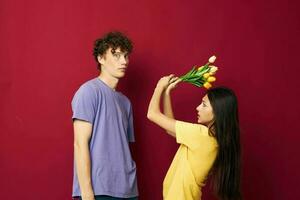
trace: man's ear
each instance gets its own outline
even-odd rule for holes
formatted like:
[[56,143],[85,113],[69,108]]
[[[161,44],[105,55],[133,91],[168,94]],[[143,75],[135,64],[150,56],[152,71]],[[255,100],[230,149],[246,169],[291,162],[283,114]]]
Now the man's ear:
[[102,65],[104,64],[104,56],[98,55],[97,58],[98,62]]

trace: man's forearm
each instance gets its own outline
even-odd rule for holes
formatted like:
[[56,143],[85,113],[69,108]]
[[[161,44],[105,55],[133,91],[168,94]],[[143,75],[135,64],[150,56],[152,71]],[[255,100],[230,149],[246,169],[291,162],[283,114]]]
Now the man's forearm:
[[88,144],[75,144],[74,147],[74,153],[76,168],[77,175],[80,187],[82,199],[85,200],[94,200],[94,194],[92,186],[91,175],[91,164],[90,157],[89,148]]

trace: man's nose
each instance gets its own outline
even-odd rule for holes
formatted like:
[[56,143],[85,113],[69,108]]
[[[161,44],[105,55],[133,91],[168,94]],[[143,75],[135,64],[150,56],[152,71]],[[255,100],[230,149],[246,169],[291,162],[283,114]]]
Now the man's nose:
[[123,55],[122,57],[121,55],[120,62],[123,64],[127,64],[128,63],[128,59]]

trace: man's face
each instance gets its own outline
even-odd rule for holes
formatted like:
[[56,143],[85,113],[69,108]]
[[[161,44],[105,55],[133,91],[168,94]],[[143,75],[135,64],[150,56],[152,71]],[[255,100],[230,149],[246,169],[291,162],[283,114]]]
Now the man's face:
[[112,48],[109,48],[103,56],[98,56],[98,60],[101,65],[101,72],[106,74],[110,76],[118,79],[124,77],[129,61],[129,56],[127,52],[122,52],[118,47],[114,52]]

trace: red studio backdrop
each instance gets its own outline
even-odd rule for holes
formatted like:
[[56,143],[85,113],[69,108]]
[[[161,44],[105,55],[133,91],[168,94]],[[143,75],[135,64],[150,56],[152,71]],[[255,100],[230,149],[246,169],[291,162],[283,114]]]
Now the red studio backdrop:
[[[299,127],[297,123],[300,118],[299,113],[299,56],[300,15],[298,11],[299,1],[294,0],[262,1],[257,0],[247,1],[230,0],[226,1],[204,0],[181,1],[177,0],[114,1],[46,0],[0,0],[0,90],[1,94],[0,103],[0,190],[1,198],[10,200],[21,199],[66,200],[71,198],[73,163],[73,138],[70,103],[74,93],[82,83],[97,76],[96,64],[92,55],[93,41],[107,31],[118,30],[126,33],[134,42],[134,50],[126,77],[120,81],[119,90],[128,96],[133,104],[136,142],[132,147],[133,156],[137,164],[138,172],[138,183],[141,200],[162,200],[162,182],[178,146],[173,138],[169,137],[164,131],[148,121],[146,117],[147,106],[157,81],[162,76],[172,73],[180,75],[190,70],[193,65],[205,63],[211,55],[216,54],[219,69],[216,85],[225,85],[235,90],[239,100],[240,121],[242,130],[243,163],[242,184],[244,200],[265,200],[300,199],[300,192],[296,183],[299,182]],[[184,121],[196,122],[196,109],[205,90],[183,83],[173,93],[173,104],[176,118]],[[203,190],[205,200],[215,200],[208,183]]]

